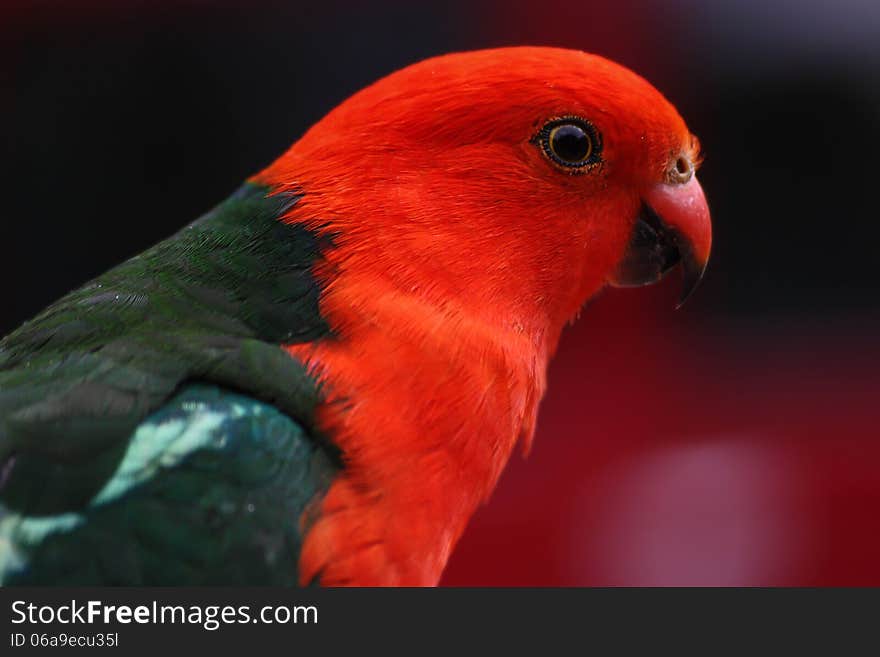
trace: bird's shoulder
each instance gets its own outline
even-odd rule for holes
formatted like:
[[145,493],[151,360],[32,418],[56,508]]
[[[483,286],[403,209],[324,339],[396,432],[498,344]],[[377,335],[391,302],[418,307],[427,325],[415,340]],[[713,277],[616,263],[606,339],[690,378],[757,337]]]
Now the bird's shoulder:
[[319,288],[311,271],[325,244],[314,232],[278,220],[298,198],[248,182],[219,206],[169,238],[73,291],[0,342],[0,503],[14,511],[29,514],[55,514],[82,509],[117,472],[139,424],[190,383],[201,382],[240,392],[273,406],[312,433],[312,415],[321,393],[303,366],[281,348],[282,344],[316,340],[330,332],[318,309]]

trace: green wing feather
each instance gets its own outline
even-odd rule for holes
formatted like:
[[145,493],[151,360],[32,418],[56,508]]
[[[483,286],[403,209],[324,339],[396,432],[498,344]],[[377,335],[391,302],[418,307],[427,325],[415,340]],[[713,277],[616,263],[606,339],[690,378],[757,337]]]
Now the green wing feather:
[[[277,221],[297,197],[270,194],[266,188],[248,183],[223,204],[172,237],[63,298],[0,342],[0,553],[9,581],[61,581],[64,572],[79,583],[265,582],[275,553],[267,548],[261,560],[236,537],[268,522],[263,515],[221,514],[218,500],[226,495],[228,508],[247,509],[251,495],[286,495],[277,506],[294,535],[276,534],[270,543],[287,545],[285,556],[295,566],[299,537],[298,518],[285,515],[304,508],[304,496],[321,495],[339,464],[332,445],[314,430],[312,415],[321,393],[302,366],[280,348],[281,344],[326,338],[330,333],[317,308],[319,288],[310,271],[326,243],[302,227]],[[247,471],[272,451],[289,449],[293,465],[266,470],[269,481],[250,479]],[[153,469],[136,461],[148,453],[175,463],[174,467]],[[187,404],[209,404],[169,434]],[[179,462],[171,455],[198,436],[205,443]],[[235,450],[256,450],[247,458],[232,458],[216,444],[230,438]],[[219,418],[218,404],[230,416],[216,428],[203,424],[207,413]],[[115,536],[119,559],[96,547]],[[216,466],[215,479],[191,469],[209,462]],[[137,473],[139,480],[111,499],[108,494]],[[289,566],[278,568],[279,581],[296,582]],[[234,555],[250,553],[251,565],[242,565]],[[298,482],[291,490],[284,481]]]
[[73,512],[38,517],[9,512],[0,521],[0,576],[8,584],[123,585],[227,584],[286,585],[297,584],[297,561],[302,539],[298,520],[311,500],[328,485],[336,466],[299,425],[268,404],[214,387],[196,384],[187,387],[138,426],[115,473],[85,507]]

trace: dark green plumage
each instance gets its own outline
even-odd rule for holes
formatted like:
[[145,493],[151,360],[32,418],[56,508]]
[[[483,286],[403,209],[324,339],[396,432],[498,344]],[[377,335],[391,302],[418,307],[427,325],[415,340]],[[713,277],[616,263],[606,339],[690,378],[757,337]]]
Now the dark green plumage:
[[[53,581],[59,561],[51,555],[65,553],[69,572],[74,563],[90,564],[72,578],[80,583],[163,583],[214,582],[295,583],[296,553],[288,556],[272,581],[278,551],[258,547],[283,545],[298,551],[298,516],[310,497],[321,494],[338,466],[335,452],[313,431],[312,414],[321,393],[301,365],[280,348],[280,344],[327,338],[330,331],[318,311],[318,286],[310,272],[326,243],[302,227],[277,221],[296,199],[248,183],[226,202],[172,237],[63,298],[0,342],[0,560],[16,550],[25,563],[10,581]],[[179,462],[180,470],[160,469],[107,508],[93,509],[95,500],[119,474],[141,423],[160,428],[163,416],[184,413],[183,400],[223,406],[251,403],[251,413],[221,429],[234,446],[227,450],[201,446]],[[85,513],[90,524],[29,546],[15,545],[10,528],[16,519],[41,520]],[[281,496],[278,507],[295,514],[271,539],[250,528],[273,524],[261,516],[225,516],[217,510],[224,494],[235,508],[247,508],[251,495]],[[261,460],[259,449],[296,454],[266,482],[251,478],[245,471]],[[115,536],[116,551],[128,560],[103,561],[93,555],[102,533]],[[186,468],[198,470],[206,463],[223,475],[204,488]],[[179,500],[180,521],[170,520],[171,499]],[[236,544],[235,534],[254,536],[252,545]],[[278,413],[271,431],[261,424],[271,412]],[[255,435],[243,433],[241,422],[253,424]],[[260,561],[264,563],[239,564],[239,557]],[[165,537],[169,545],[156,547],[157,537]],[[293,491],[284,482],[300,480]],[[154,559],[162,559],[165,568],[155,568]],[[261,431],[269,442],[259,443]],[[239,457],[246,451],[254,461]]]

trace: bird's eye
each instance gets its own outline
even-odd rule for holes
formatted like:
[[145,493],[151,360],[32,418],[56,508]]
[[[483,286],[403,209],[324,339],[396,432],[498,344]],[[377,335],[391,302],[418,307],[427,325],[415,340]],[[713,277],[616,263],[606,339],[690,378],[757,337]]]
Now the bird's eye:
[[576,170],[595,164],[600,161],[599,154],[601,146],[597,133],[591,124],[577,117],[564,117],[548,122],[537,136],[537,140],[548,158],[560,165]]

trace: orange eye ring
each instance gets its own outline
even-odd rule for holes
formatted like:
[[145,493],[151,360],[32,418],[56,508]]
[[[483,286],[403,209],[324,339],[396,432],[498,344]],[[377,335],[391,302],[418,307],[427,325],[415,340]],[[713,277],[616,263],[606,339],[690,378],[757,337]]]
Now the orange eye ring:
[[545,155],[555,163],[561,166],[577,171],[601,161],[599,155],[601,148],[601,141],[595,128],[588,122],[578,117],[568,116],[552,120],[546,123],[535,139],[542,149]]

